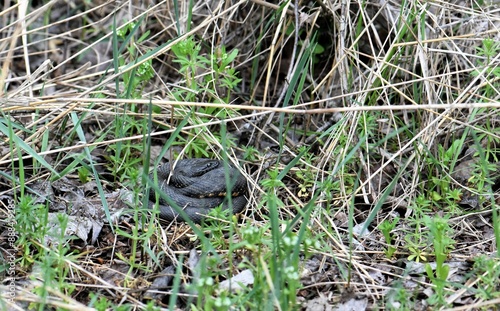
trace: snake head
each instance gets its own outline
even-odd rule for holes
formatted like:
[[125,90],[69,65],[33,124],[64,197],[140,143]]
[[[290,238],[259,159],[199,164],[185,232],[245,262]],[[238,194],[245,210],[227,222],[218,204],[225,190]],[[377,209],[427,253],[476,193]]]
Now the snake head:
[[176,166],[174,168],[174,173],[182,176],[191,177],[199,177],[219,167],[221,163],[217,160],[207,159],[188,159],[183,161],[182,165]]

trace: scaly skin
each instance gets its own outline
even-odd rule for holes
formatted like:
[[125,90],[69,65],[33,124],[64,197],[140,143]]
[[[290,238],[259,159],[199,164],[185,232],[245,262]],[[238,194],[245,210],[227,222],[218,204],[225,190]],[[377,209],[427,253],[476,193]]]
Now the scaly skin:
[[[228,187],[226,186],[224,165],[222,161],[200,158],[195,159],[188,159],[176,161],[172,174],[171,173],[171,164],[167,163],[159,167],[157,171],[158,186],[166,196],[175,202],[179,207],[183,209],[191,220],[196,223],[201,223],[205,216],[214,208],[222,204],[223,209],[228,209],[226,194]],[[245,208],[247,201],[245,195],[247,192],[247,179],[235,168],[229,165],[229,179],[234,186],[230,187],[233,209],[233,213],[239,213]],[[159,198],[160,217],[171,222],[176,219],[182,221],[182,217],[171,207],[167,201],[160,197]],[[150,194],[150,200],[149,207],[154,208],[156,200],[156,194],[153,190]],[[155,176],[151,173],[150,177],[153,181]]]

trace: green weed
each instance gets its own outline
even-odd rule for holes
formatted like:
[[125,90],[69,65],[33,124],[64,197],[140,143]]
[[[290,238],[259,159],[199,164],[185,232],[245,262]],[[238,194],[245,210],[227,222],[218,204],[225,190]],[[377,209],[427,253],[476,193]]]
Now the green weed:
[[443,218],[436,216],[432,218],[428,216],[424,216],[424,222],[429,230],[427,231],[428,237],[431,241],[434,248],[434,252],[436,263],[435,274],[429,264],[426,264],[425,268],[427,275],[435,286],[435,292],[428,300],[431,305],[437,305],[441,306],[446,305],[445,292],[445,287],[449,273],[450,268],[445,262],[450,252],[454,247],[455,241],[450,238],[452,231],[448,224],[448,218]]
[[482,42],[482,47],[476,47],[478,57],[482,57],[477,62],[479,67],[472,72],[472,76],[476,77],[482,73],[488,81],[492,81],[489,83],[487,83],[484,89],[484,97],[489,98],[493,97],[498,95],[498,86],[500,85],[498,81],[500,77],[500,67],[491,63],[492,59],[494,59],[500,52],[500,43],[492,39],[484,39]]
[[383,234],[385,241],[388,246],[388,247],[385,251],[386,256],[390,259],[394,254],[396,250],[396,249],[392,244],[392,237],[391,233],[395,228],[399,220],[399,217],[397,217],[392,220],[393,221],[385,220],[379,225],[379,228]]
[[490,258],[484,255],[481,255],[476,258],[474,262],[473,270],[470,275],[478,278],[478,282],[475,287],[475,291],[477,296],[481,299],[486,300],[490,300],[500,298],[500,262],[498,258]]

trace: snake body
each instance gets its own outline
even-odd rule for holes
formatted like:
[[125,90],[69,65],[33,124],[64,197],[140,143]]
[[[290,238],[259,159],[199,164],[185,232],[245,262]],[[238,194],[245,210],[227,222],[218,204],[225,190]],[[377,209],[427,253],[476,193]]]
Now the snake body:
[[[227,195],[228,191],[232,199],[233,213],[239,213],[245,208],[247,201],[245,195],[247,192],[247,181],[237,168],[228,164],[228,175],[231,187],[227,187],[226,182],[226,174],[223,161],[202,158],[188,159],[176,161],[172,168],[171,162],[158,167],[157,172],[158,188],[169,198],[184,210],[190,219],[196,223],[200,223],[209,212],[214,208],[222,204],[223,209],[228,209]],[[171,221],[175,219],[183,220],[175,210],[160,195],[159,200],[160,217],[166,220]],[[149,208],[154,208],[156,200],[156,195],[154,191],[151,191]],[[150,177],[153,181],[155,176],[151,173]]]

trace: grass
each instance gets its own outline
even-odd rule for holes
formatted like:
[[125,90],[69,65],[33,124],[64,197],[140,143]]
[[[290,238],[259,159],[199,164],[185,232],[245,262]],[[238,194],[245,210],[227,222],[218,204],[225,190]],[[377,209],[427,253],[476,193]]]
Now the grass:
[[[0,11],[0,125],[1,141],[0,270],[0,310],[11,308],[35,310],[133,310],[299,310],[315,304],[337,307],[358,303],[370,310],[498,310],[500,296],[499,143],[499,20],[493,3],[388,2],[384,4],[322,1],[308,3],[248,1],[219,2],[183,1],[97,5],[87,2],[70,5],[56,0],[16,4]],[[215,157],[237,165],[249,180],[249,205],[241,215],[230,215],[216,208],[202,225],[162,222],[155,211],[147,210],[148,193],[158,187],[148,173],[167,158]],[[228,290],[220,284],[231,280]]]

